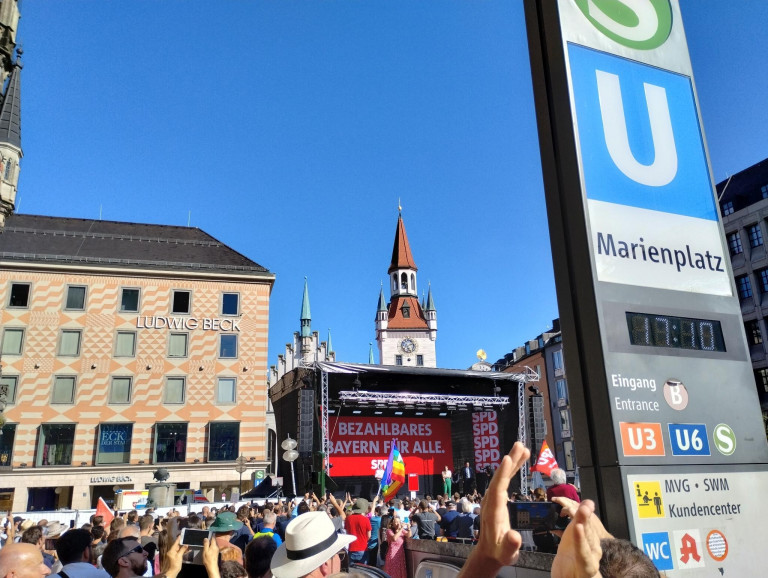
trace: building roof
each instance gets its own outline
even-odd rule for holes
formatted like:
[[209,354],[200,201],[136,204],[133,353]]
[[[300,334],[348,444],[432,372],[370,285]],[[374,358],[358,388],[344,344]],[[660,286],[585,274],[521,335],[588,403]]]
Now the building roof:
[[14,65],[8,81],[8,85],[0,107],[0,142],[9,144],[21,150],[20,106],[21,102],[20,89],[21,63],[17,61]]
[[18,214],[7,217],[5,228],[0,236],[0,258],[4,261],[32,262],[89,266],[159,269],[175,269],[200,272],[210,271],[261,276],[269,271],[198,228],[188,227]]
[[[417,297],[403,296],[393,298],[389,305],[388,316],[388,329],[428,329],[428,325]],[[407,305],[410,310],[410,317],[404,317],[402,311],[403,305]]]
[[401,269],[409,269],[418,270],[412,255],[404,225],[403,220],[401,215],[399,215],[396,230],[391,262],[388,272],[391,274],[394,270]]
[[309,298],[308,293],[308,281],[305,276],[300,320],[301,330],[301,337],[307,337],[311,336],[311,315]]
[[[768,188],[763,192],[762,187],[768,187],[768,158],[737,173],[717,184],[716,189],[722,213],[724,217],[730,213],[738,211],[764,199],[768,197]],[[723,207],[726,203],[733,203],[727,212]]]

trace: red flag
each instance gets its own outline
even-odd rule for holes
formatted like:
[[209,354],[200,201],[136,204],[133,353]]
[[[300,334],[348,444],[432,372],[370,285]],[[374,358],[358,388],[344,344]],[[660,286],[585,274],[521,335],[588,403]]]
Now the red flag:
[[552,470],[557,469],[558,465],[554,456],[547,444],[545,440],[542,444],[538,457],[537,462],[531,469],[531,471],[538,471],[550,477]]
[[96,511],[96,515],[103,516],[104,520],[104,527],[108,528],[111,522],[115,518],[114,514],[104,500],[100,497],[97,504]]

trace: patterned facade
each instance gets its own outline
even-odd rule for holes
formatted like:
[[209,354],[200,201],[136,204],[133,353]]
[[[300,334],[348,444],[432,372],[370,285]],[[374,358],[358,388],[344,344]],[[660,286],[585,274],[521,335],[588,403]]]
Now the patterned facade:
[[[11,225],[0,238],[3,258],[0,262],[0,301],[2,307],[2,381],[8,390],[0,457],[4,490],[15,489],[12,508],[17,511],[55,507],[90,508],[100,495],[109,498],[115,486],[139,490],[152,481],[152,471],[161,466],[172,472],[170,481],[214,495],[229,494],[240,485],[233,461],[242,454],[253,467],[268,467],[267,428],[267,368],[269,301],[274,276],[261,267],[231,267],[228,272],[216,265],[161,268],[123,258],[123,267],[97,266],[87,262],[54,264],[6,250],[15,231]],[[159,238],[132,238],[128,243],[160,244]],[[155,227],[159,233],[182,234],[185,228]],[[194,247],[210,247],[211,241],[186,241]]]

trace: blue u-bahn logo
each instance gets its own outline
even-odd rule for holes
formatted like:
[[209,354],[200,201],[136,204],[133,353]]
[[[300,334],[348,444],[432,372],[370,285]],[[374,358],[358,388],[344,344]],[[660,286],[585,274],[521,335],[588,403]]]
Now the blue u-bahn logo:
[[576,45],[569,45],[569,53],[579,138],[587,198],[628,206],[711,220],[718,219],[711,187],[691,82],[688,77]]

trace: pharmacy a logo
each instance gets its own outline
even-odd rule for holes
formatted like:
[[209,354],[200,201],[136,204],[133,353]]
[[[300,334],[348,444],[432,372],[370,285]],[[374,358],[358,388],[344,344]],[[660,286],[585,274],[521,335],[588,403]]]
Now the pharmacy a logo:
[[630,48],[645,50],[653,50],[665,43],[671,32],[672,26],[672,12],[669,0],[574,0],[579,9],[598,30],[611,39]]

